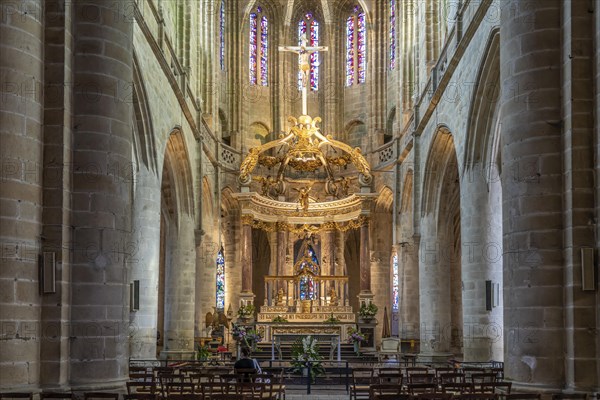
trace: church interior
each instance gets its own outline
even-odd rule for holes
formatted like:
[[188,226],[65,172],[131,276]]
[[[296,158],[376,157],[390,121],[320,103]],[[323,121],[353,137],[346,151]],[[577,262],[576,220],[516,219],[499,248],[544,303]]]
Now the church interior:
[[[398,390],[412,395],[410,364],[433,373],[444,367],[462,375],[470,367],[491,371],[500,391],[594,400],[600,391],[600,303],[598,263],[600,243],[600,3],[591,0],[2,0],[0,31],[0,151],[2,166],[0,189],[0,393],[25,392],[42,399],[45,392],[123,392],[135,373],[158,366],[230,365],[247,349],[263,365],[294,365],[294,348],[309,336],[319,343],[320,353],[308,361],[324,368],[313,381],[329,377],[327,365],[345,365],[347,371],[396,365],[405,377]],[[287,386],[296,383],[293,371],[283,368]],[[342,398],[361,398],[341,385]]]

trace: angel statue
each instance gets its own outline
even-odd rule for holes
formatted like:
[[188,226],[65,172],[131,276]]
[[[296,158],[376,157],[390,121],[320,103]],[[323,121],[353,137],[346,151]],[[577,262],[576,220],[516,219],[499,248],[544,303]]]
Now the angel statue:
[[298,202],[302,208],[303,212],[307,212],[309,207],[309,193],[312,188],[313,184],[312,182],[308,187],[304,187],[299,189],[295,188],[293,189],[299,192],[298,201]]

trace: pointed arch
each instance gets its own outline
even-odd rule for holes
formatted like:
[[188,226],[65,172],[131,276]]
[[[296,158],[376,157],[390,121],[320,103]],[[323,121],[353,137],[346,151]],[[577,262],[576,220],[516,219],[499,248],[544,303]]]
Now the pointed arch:
[[[170,184],[174,190],[172,192],[177,210],[190,216],[194,216],[194,209],[193,176],[189,159],[189,153],[186,147],[182,132],[178,126],[171,131],[167,142],[165,152],[165,161],[163,170],[168,172],[167,176]],[[163,173],[163,180],[166,178]]]
[[436,216],[439,209],[439,205],[445,173],[446,174],[455,169],[458,170],[458,164],[453,168],[449,168],[451,164],[456,163],[456,153],[453,135],[448,127],[444,125],[439,125],[432,140],[426,160],[424,174],[422,203],[421,204],[422,215],[432,213]]
[[135,158],[138,162],[142,162],[149,170],[156,173],[158,169],[157,162],[157,154],[152,121],[149,105],[147,92],[142,77],[138,58],[135,50],[133,53],[133,91],[132,96],[134,119],[134,151]]
[[488,39],[486,50],[483,55],[478,74],[472,102],[470,106],[468,124],[463,162],[463,172],[478,164],[485,170],[496,164],[499,150],[499,140],[498,129],[495,129],[499,118],[500,82],[500,35],[498,27],[492,31]]

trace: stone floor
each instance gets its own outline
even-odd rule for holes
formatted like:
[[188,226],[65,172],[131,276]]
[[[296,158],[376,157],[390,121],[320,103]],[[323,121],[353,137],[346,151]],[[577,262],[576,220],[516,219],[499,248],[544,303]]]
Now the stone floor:
[[349,393],[346,393],[345,386],[328,386],[327,388],[321,387],[312,388],[310,396],[306,392],[306,387],[293,385],[295,386],[288,386],[286,390],[286,400],[298,400],[302,399],[313,400],[349,400]]

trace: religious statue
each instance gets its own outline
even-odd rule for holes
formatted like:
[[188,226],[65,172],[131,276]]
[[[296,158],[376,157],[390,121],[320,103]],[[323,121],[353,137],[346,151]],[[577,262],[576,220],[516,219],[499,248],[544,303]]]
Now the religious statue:
[[258,181],[261,182],[261,193],[263,196],[271,198],[271,189],[276,183],[275,179],[273,178],[270,175],[266,177],[258,176],[254,178]]
[[301,71],[302,75],[302,86],[307,88],[308,80],[308,76],[310,69],[310,54],[321,51],[326,51],[329,49],[324,46],[309,47],[306,32],[300,36],[300,46],[280,46],[278,51],[288,51],[296,53],[299,55],[299,67]]
[[337,306],[338,304],[338,298],[334,287],[330,287],[329,292],[329,305],[332,306]]
[[280,288],[277,293],[276,298],[276,306],[281,306],[285,305],[284,296],[284,290],[281,288]]
[[313,184],[312,183],[307,187],[306,187],[298,189],[295,188],[293,189],[299,192],[298,201],[302,209],[305,214],[308,210],[309,206],[309,193],[312,188]]

